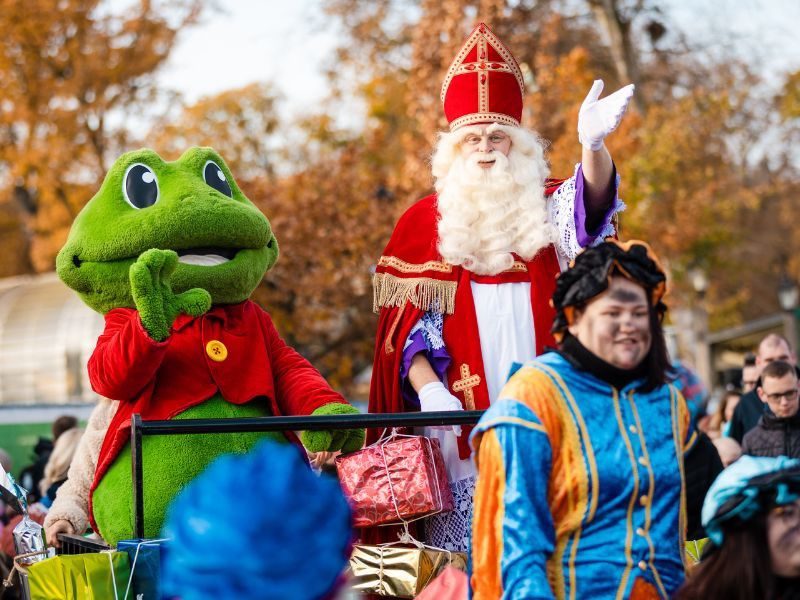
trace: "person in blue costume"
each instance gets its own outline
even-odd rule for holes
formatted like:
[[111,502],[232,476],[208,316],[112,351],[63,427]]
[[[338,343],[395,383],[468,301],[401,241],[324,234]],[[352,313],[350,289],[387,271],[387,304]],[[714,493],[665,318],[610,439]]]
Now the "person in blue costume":
[[169,539],[162,566],[162,598],[186,600],[255,600],[260,599],[331,600],[344,590],[345,578],[343,574],[352,548],[353,535],[351,511],[337,480],[329,475],[317,475],[310,470],[296,447],[265,440],[248,455],[223,455],[181,491],[170,506],[162,535]]
[[622,244],[611,239],[578,255],[572,267],[559,276],[552,302],[557,312],[553,330],[560,347],[524,365],[510,378],[499,397],[481,419],[471,437],[478,469],[473,532],[471,585],[474,599],[632,598],[636,599],[669,598],[684,580],[685,493],[683,455],[690,431],[690,415],[682,395],[670,382],[670,369],[661,324],[666,308],[662,302],[666,287],[665,273],[646,243],[635,241]]
[[797,600],[800,596],[800,458],[744,456],[722,472],[708,492],[703,507],[703,524],[711,538],[704,550],[702,560],[676,595],[677,600]]

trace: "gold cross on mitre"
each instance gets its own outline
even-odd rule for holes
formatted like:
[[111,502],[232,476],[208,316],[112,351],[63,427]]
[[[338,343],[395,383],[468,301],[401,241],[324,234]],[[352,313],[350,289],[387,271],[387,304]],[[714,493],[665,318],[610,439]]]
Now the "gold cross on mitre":
[[465,410],[475,410],[474,394],[472,389],[481,383],[481,377],[477,374],[470,374],[469,366],[465,363],[460,366],[461,378],[452,384],[452,388],[454,392],[464,392]]

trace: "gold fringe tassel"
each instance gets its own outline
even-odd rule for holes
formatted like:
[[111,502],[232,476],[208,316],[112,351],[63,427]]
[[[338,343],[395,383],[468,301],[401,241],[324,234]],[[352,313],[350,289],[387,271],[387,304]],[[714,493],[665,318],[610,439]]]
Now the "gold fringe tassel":
[[386,273],[375,273],[373,277],[373,288],[374,292],[373,311],[378,312],[382,307],[403,306],[407,300],[417,308],[428,311],[435,307],[443,314],[453,314],[455,306],[456,281],[444,281],[428,278],[402,278]]

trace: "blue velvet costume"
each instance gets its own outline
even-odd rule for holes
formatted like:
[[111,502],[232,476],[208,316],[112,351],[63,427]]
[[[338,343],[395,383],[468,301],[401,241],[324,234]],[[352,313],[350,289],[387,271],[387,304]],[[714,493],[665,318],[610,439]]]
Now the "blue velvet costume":
[[683,582],[684,508],[683,454],[689,432],[689,415],[684,399],[673,385],[664,385],[649,393],[640,392],[641,379],[619,389],[574,366],[558,353],[548,353],[527,364],[510,379],[498,399],[487,411],[473,433],[472,441],[479,470],[473,526],[472,586],[474,599],[605,598],[668,598]]

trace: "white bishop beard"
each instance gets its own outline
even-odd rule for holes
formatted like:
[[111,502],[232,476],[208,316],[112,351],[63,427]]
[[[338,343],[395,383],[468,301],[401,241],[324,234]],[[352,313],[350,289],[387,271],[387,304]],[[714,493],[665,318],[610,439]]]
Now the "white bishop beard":
[[[458,144],[469,128],[442,135],[433,158],[433,173],[436,178],[440,219],[438,225],[438,250],[445,261],[454,265],[460,265],[477,274],[493,275],[512,268],[515,253],[526,261],[532,259],[539,250],[555,242],[557,238],[556,229],[548,223],[544,184],[548,171],[543,152],[543,145],[533,133],[522,129],[493,125],[487,131],[501,129],[513,139],[508,157],[496,151],[485,153],[474,152],[465,159],[458,150]],[[495,164],[487,170],[479,166],[477,161],[495,158]]]

